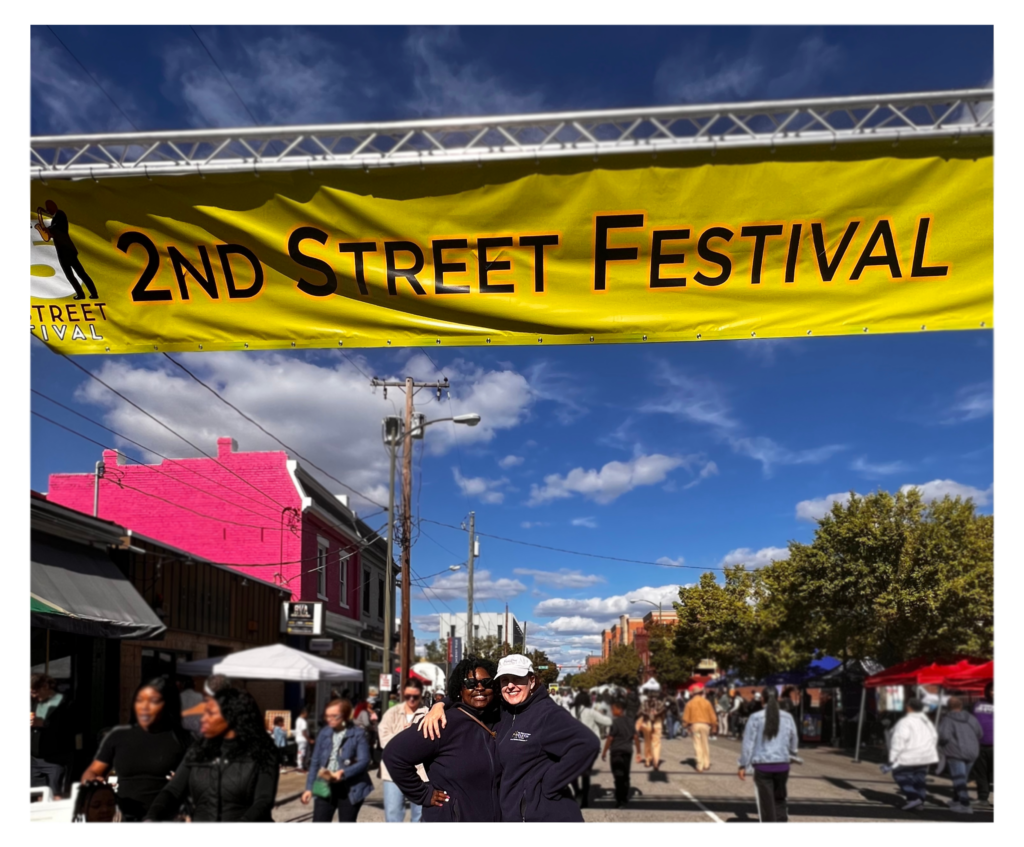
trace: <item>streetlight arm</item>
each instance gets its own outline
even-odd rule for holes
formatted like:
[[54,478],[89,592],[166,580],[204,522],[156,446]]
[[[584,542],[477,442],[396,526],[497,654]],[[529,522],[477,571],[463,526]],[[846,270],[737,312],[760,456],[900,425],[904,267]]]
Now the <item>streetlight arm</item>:
[[441,422],[452,422],[469,426],[475,426],[480,423],[481,417],[479,414],[467,414],[437,419],[426,421],[410,430],[410,437],[416,437],[417,433],[422,432],[427,426]]

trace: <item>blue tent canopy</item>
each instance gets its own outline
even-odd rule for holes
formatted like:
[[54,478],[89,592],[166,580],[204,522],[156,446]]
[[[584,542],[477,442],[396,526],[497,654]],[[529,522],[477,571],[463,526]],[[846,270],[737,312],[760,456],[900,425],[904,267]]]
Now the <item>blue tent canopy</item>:
[[802,669],[780,672],[770,675],[759,681],[757,685],[794,686],[800,686],[806,681],[822,675],[840,666],[841,660],[828,656],[824,656],[812,661]]

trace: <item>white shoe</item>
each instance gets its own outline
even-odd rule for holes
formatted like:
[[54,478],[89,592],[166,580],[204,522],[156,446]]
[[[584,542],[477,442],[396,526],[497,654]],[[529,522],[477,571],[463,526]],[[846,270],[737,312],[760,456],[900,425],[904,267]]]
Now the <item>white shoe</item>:
[[906,803],[902,808],[903,811],[913,810],[924,806],[924,801],[920,799],[916,798]]

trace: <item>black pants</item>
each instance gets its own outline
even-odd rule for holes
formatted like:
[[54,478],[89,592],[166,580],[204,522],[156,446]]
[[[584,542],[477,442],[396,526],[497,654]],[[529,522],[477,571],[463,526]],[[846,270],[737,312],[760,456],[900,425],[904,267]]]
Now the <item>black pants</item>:
[[75,290],[75,296],[79,299],[85,298],[81,283],[84,283],[89,292],[92,299],[97,299],[98,295],[93,282],[83,267],[77,253],[58,249],[57,254],[58,260],[64,274]]
[[353,805],[348,800],[348,787],[339,787],[331,785],[331,799],[325,799],[314,795],[313,822],[332,822],[336,811],[338,816],[338,822],[356,822],[359,811],[362,805],[362,801]]
[[762,772],[755,769],[754,777],[755,789],[759,818],[761,822],[788,822],[787,793],[787,784],[789,772],[774,773]]
[[591,784],[590,779],[590,771],[589,769],[574,780],[573,787],[577,800],[580,804],[581,808],[589,808],[589,801]]
[[993,747],[981,745],[978,759],[977,759],[971,774],[976,782],[978,798],[979,802],[987,802],[993,789],[994,762],[993,757]]
[[630,791],[630,772],[632,752],[619,752],[611,751],[610,756],[610,766],[614,781],[616,806],[622,806],[628,802]]

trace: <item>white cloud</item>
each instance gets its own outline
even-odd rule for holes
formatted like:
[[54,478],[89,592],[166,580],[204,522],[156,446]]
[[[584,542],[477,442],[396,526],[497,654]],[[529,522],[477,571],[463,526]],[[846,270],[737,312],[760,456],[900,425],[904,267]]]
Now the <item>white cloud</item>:
[[641,587],[629,593],[602,598],[598,597],[584,599],[574,598],[552,598],[544,600],[537,604],[534,610],[534,616],[541,618],[577,617],[594,619],[600,621],[611,619],[623,614],[642,616],[649,607],[645,604],[629,604],[630,599],[644,599],[662,603],[665,609],[672,609],[672,602],[678,602],[680,583],[655,587]]
[[[504,578],[492,579],[490,570],[479,570],[474,573],[474,598],[478,600],[503,599],[516,596],[526,591],[526,587],[520,580]],[[468,572],[460,571],[436,578],[426,591],[421,590],[416,596],[422,599],[461,599],[467,597],[468,583]]]
[[406,40],[403,53],[413,64],[412,79],[416,95],[405,104],[407,110],[420,115],[448,116],[521,113],[538,111],[544,108],[544,96],[541,91],[517,92],[507,83],[496,76],[481,62],[473,61],[460,64],[453,58],[462,48],[458,32],[454,28],[434,26],[414,29]]
[[591,618],[576,616],[560,617],[543,626],[547,631],[567,635],[600,634],[603,630],[613,626],[617,619],[611,617],[606,621],[598,621]]
[[[182,354],[180,361],[229,400],[291,446],[335,476],[382,504],[387,502],[388,457],[380,442],[381,415],[397,412],[397,402],[371,390],[364,375],[342,355],[259,353],[240,356],[229,353]],[[208,453],[216,455],[216,439],[221,436],[235,436],[241,451],[284,449],[165,360],[136,357],[131,364],[123,360],[106,360],[96,374]],[[460,445],[485,442],[495,437],[499,428],[513,427],[525,420],[531,397],[520,374],[509,371],[462,370],[458,365],[449,372],[460,376],[452,391],[452,404],[458,414],[463,404],[473,404],[488,416],[477,428],[460,427]],[[91,380],[79,386],[75,398],[102,408],[104,424],[172,458],[196,456],[195,450]],[[443,454],[456,448],[449,423],[431,427],[424,442],[432,453]],[[115,445],[137,459],[160,461],[119,438]],[[335,481],[320,478],[332,492],[346,493]],[[363,511],[366,504],[354,498],[353,503]]]
[[953,498],[972,499],[976,505],[981,506],[988,505],[992,499],[993,486],[983,490],[951,480],[941,480],[937,479],[926,483],[916,485],[910,484],[902,486],[900,490],[905,492],[912,488],[920,489],[922,499],[928,502],[941,499],[947,495]]
[[[655,381],[666,388],[662,397],[641,407],[641,412],[669,414],[711,430],[714,436],[729,445],[734,452],[761,462],[764,474],[769,477],[777,465],[820,464],[844,449],[844,445],[832,445],[800,450],[786,448],[768,437],[745,435],[742,424],[734,415],[722,389],[715,382],[703,377],[694,377],[673,368],[663,361],[655,369]],[[705,466],[708,475],[713,472]]]
[[483,503],[494,504],[501,504],[504,499],[504,493],[498,489],[507,484],[508,480],[504,478],[498,479],[487,479],[483,477],[466,478],[461,475],[458,467],[453,467],[453,474],[454,478],[463,496],[478,497]]
[[[33,28],[31,35],[31,59],[32,131],[34,135],[105,132],[129,132],[133,129],[107,97],[49,32],[43,32],[42,28]],[[140,110],[130,92],[111,79],[90,68],[105,89],[126,114],[139,124]]]
[[529,529],[537,527],[545,527],[551,525],[547,522],[537,522],[525,521],[519,525],[524,529]]
[[739,548],[731,551],[725,555],[719,564],[720,567],[734,566],[740,564],[748,565],[748,569],[764,567],[774,561],[784,560],[789,558],[790,553],[788,548],[766,547],[755,551],[750,548]]
[[593,529],[598,528],[598,522],[594,517],[590,516],[571,519],[571,526]]
[[851,469],[868,477],[875,477],[907,472],[909,466],[903,461],[894,461],[886,463],[873,463],[868,461],[867,458],[862,456],[856,459],[851,465]]
[[839,492],[841,493],[830,494],[822,498],[805,500],[798,503],[796,507],[796,519],[812,522],[820,519],[828,513],[835,502],[846,504],[850,498],[850,492]]
[[947,411],[942,422],[948,424],[955,424],[968,422],[991,416],[993,409],[993,395],[991,382],[962,387],[957,393],[954,401]]
[[640,486],[654,485],[662,482],[671,471],[683,464],[685,460],[681,457],[671,457],[660,454],[638,456],[627,462],[612,461],[604,465],[600,470],[577,468],[565,475],[551,474],[545,477],[543,486],[533,485],[528,505],[537,505],[558,499],[569,498],[578,493],[601,504],[611,503],[620,496]]
[[502,469],[509,469],[521,465],[526,460],[522,457],[512,455],[508,455],[497,462]]
[[676,559],[671,558],[666,556],[662,556],[655,560],[658,564],[675,567],[681,567],[684,563],[685,559],[681,556]]
[[585,574],[578,570],[561,569],[557,572],[547,571],[537,569],[515,568],[512,572],[518,576],[532,576],[537,584],[548,585],[561,588],[583,588],[606,582],[605,577],[599,575]]
[[684,486],[684,490],[691,488],[697,485],[702,481],[712,476],[718,475],[719,471],[717,465],[714,461],[707,461],[704,465],[696,478]]
[[356,105],[382,95],[380,85],[356,51],[346,50],[346,63],[340,61],[335,43],[303,28],[281,27],[259,38],[250,34],[242,38],[214,27],[198,28],[199,36],[214,55],[218,55],[230,86],[193,35],[170,42],[163,52],[164,82],[160,88],[171,99],[184,101],[187,120],[196,127],[253,126],[253,115],[259,124],[334,123],[354,119],[360,111]]
[[818,34],[811,35],[787,51],[788,65],[780,72],[772,73],[765,65],[770,64],[777,66],[778,43],[764,43],[771,38],[766,34],[755,37],[746,54],[736,59],[721,52],[711,57],[697,45],[663,60],[656,73],[655,88],[659,99],[674,102],[722,102],[740,99],[787,98],[806,93],[827,73],[839,69],[844,51],[839,45],[830,44]]

